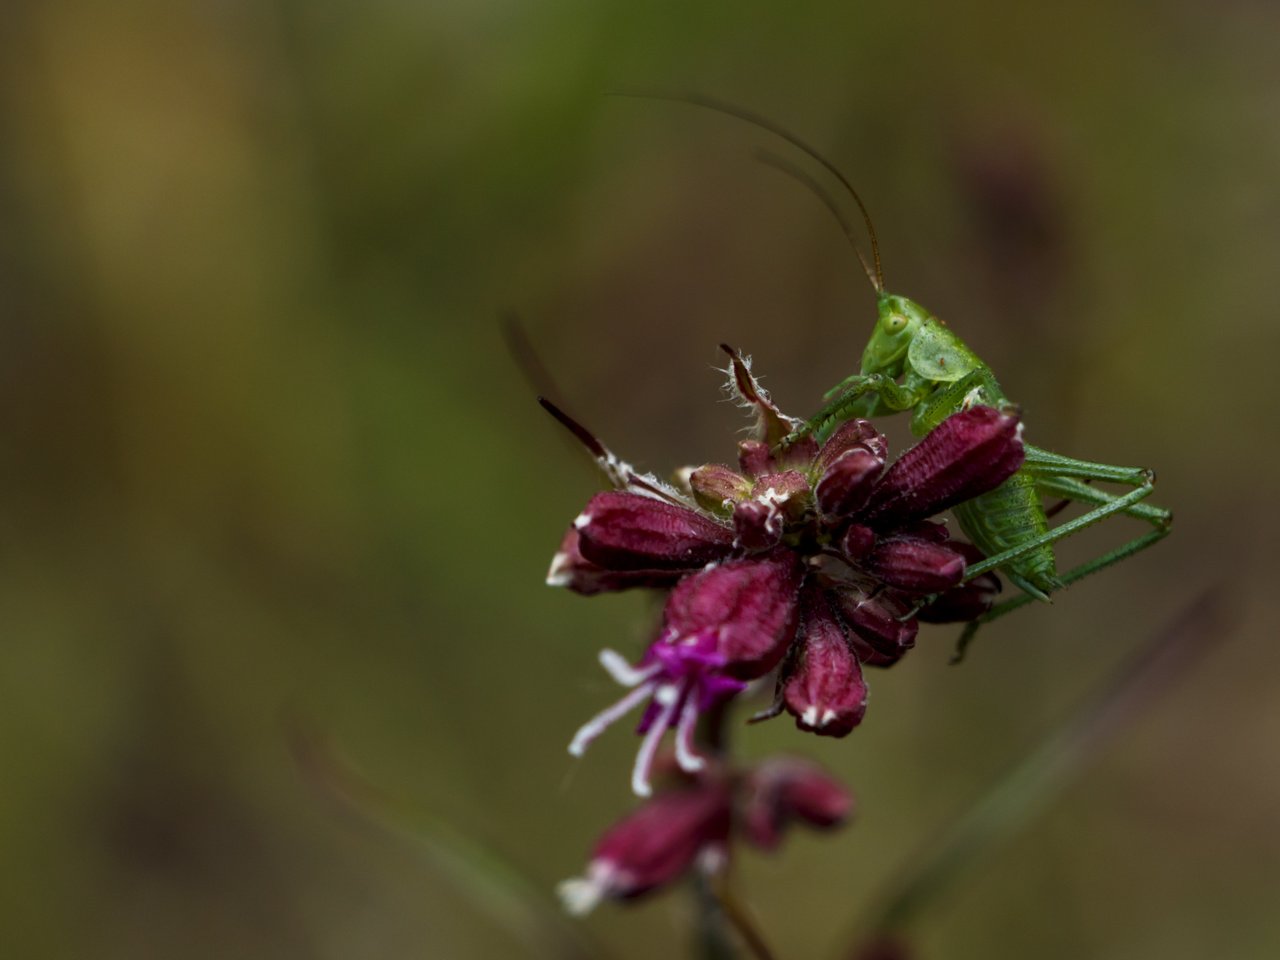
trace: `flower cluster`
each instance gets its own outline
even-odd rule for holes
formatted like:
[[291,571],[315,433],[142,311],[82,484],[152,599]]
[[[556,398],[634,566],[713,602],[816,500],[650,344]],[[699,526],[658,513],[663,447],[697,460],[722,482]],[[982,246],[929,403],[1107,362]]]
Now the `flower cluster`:
[[637,664],[608,649],[600,653],[601,664],[629,693],[580,728],[569,749],[577,756],[608,726],[644,704],[632,784],[637,794],[648,795],[651,770],[664,732],[674,728],[674,757],[681,769],[694,775],[707,766],[692,737],[700,715],[779,668],[775,705],[761,717],[788,711],[802,730],[843,737],[861,721],[867,701],[862,666],[889,666],[914,645],[919,620],[969,620],[987,610],[1000,583],[991,573],[965,581],[966,565],[980,556],[971,545],[952,541],[945,526],[927,518],[1000,485],[1022,464],[1021,424],[1013,413],[978,405],[953,415],[891,464],[886,439],[866,420],[844,422],[823,444],[809,436],[787,445],[801,422],[781,413],[751,373],[749,362],[727,347],[731,393],[755,414],[754,435],[740,443],[737,468],[715,463],[685,472],[678,486],[638,473],[551,404],[543,404],[589,448],[615,489],[595,495],[569,529],[552,563],[547,582],[587,595],[641,586],[670,588],[657,635]]
[[[561,883],[558,891],[569,912],[582,915],[603,899],[634,899],[668,884],[693,867],[713,874],[728,860],[731,837],[738,836],[762,850],[774,850],[790,823],[800,822],[816,828],[830,828],[845,822],[853,800],[843,787],[813,763],[794,757],[774,757],[744,771],[731,771],[715,763],[696,775],[672,774],[674,782],[611,827],[597,843],[584,875]],[[670,767],[674,761],[659,761],[659,765]]]

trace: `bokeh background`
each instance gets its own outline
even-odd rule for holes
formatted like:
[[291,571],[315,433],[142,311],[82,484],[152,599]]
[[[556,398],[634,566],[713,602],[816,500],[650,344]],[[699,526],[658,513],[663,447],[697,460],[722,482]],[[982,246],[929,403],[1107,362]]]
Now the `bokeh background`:
[[[747,349],[783,407],[802,413],[857,363],[873,302],[838,229],[811,195],[752,158],[768,138],[733,121],[685,107],[602,97],[609,88],[637,86],[715,94],[765,113],[813,140],[859,185],[877,219],[890,286],[934,308],[997,369],[1038,444],[1093,459],[1159,468],[1158,501],[1177,511],[1174,536],[1138,559],[989,629],[962,668],[946,666],[954,631],[934,627],[899,668],[874,677],[868,722],[844,742],[801,736],[786,719],[738,735],[745,756],[794,750],[822,760],[857,789],[861,814],[843,834],[797,836],[776,858],[745,856],[742,889],[783,957],[841,956],[863,914],[914,854],[1212,583],[1227,591],[1201,658],[1164,681],[1132,723],[1117,726],[1037,813],[942,892],[911,928],[922,957],[1264,958],[1280,952],[1280,674],[1275,639],[1277,264],[1280,254],[1280,11],[1268,2],[1036,5],[1008,2],[709,4],[369,0],[365,3],[9,1],[0,33],[0,704],[0,954],[9,957],[181,958],[556,957],[576,935],[582,956],[681,956],[688,946],[689,899],[680,893],[558,927],[552,885],[580,869],[595,835],[626,807],[631,738],[615,730],[577,764],[564,753],[568,735],[615,692],[593,660],[600,645],[639,650],[652,612],[644,597],[581,598],[542,587],[545,564],[596,478],[537,407],[500,334],[499,311],[516,309],[567,405],[621,452],[652,470],[730,457],[740,413],[719,401],[718,341]],[[1077,560],[1137,531],[1119,522],[1063,550]]]

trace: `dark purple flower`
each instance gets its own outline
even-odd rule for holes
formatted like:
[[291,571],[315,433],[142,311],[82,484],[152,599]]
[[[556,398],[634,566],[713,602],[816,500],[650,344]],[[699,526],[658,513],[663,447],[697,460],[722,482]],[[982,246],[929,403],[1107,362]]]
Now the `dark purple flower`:
[[[988,571],[967,582],[943,591],[931,602],[920,609],[917,614],[920,620],[931,623],[968,622],[988,612],[1003,587],[999,579],[993,572]],[[969,543],[958,542],[951,545],[963,555],[968,564],[975,564],[985,559],[981,551]]]
[[695,775],[681,775],[610,828],[596,844],[584,875],[561,883],[558,890],[567,909],[574,914],[586,913],[603,899],[631,900],[670,884],[692,868],[713,874],[727,862],[734,833],[763,849],[774,850],[787,826],[796,821],[823,830],[845,822],[853,806],[849,792],[813,762],[791,757],[775,757],[742,771],[726,770],[721,764],[710,765]]
[[566,534],[559,551],[554,556],[546,581],[548,585],[565,587],[584,596],[639,587],[666,587],[675,585],[685,573],[679,570],[635,569],[618,570],[602,567],[587,560],[581,553],[579,532],[572,527]]
[[551,404],[543,404],[586,445],[615,489],[594,496],[575,522],[552,563],[547,582],[586,594],[637,587],[672,588],[658,635],[634,667],[612,650],[602,653],[602,663],[630,692],[581,728],[570,746],[576,756],[612,722],[645,704],[638,731],[643,737],[632,778],[636,792],[647,795],[653,759],[665,730],[675,729],[675,757],[685,771],[698,771],[703,763],[691,744],[698,715],[779,666],[802,623],[801,642],[791,653],[780,687],[779,709],[790,709],[801,727],[832,735],[845,735],[862,719],[866,692],[861,665],[890,665],[913,645],[918,624],[911,612],[921,601],[935,597],[930,614],[940,617],[982,607],[991,592],[990,579],[962,586],[968,546],[950,542],[945,526],[924,518],[996,487],[1019,467],[1023,455],[1017,416],[977,406],[950,417],[890,466],[886,439],[865,419],[845,422],[822,445],[810,436],[785,448],[780,443],[801,424],[778,409],[751,373],[748,361],[730,349],[730,391],[756,416],[756,436],[739,444],[739,471],[716,463],[685,472],[684,489],[637,472]]
[[726,556],[732,548],[734,537],[733,530],[700,512],[685,506],[626,491],[610,491],[596,494],[573,523],[580,537],[579,549],[585,558],[596,565],[615,570],[654,569],[690,570]]
[[975,406],[948,417],[915,446],[898,458],[881,479],[862,514],[863,522],[882,527],[906,524],[927,517],[993,489],[1014,473],[1023,463],[1022,426],[1016,415],[985,406]]
[[831,589],[829,593],[841,618],[851,629],[850,641],[862,665],[883,667],[893,665],[914,645],[918,630],[917,618],[907,616],[910,607],[902,597],[889,591],[882,591],[873,597],[858,587],[841,585]]
[[751,770],[745,778],[740,805],[744,833],[755,845],[764,849],[772,849],[776,847],[786,826],[795,821],[801,821],[817,828],[830,828],[843,824],[852,811],[853,798],[845,787],[812,762],[792,757],[779,757],[766,760]]
[[595,847],[584,876],[562,882],[557,889],[568,912],[579,915],[590,911],[601,899],[628,899],[639,897],[677,879],[700,859],[707,870],[713,870],[725,856],[731,820],[731,797],[728,782],[722,778],[708,777],[661,793],[641,805],[608,830]]
[[782,704],[795,718],[799,728],[823,735],[839,737],[846,735],[862,720],[866,708],[867,688],[846,628],[832,609],[825,590],[812,582],[804,588],[801,599],[802,624],[792,661],[784,671],[779,684]]
[[877,579],[887,586],[913,594],[928,594],[937,593],[958,585],[963,577],[966,565],[964,555],[949,546],[910,535],[892,535],[881,539],[871,551],[860,558],[860,564]]

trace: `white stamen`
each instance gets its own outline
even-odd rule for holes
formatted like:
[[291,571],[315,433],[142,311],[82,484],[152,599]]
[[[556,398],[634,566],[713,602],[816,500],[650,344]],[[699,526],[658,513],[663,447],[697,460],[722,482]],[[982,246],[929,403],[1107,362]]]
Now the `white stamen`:
[[817,725],[818,713],[818,708],[814,705],[810,705],[803,713],[801,718],[804,724],[813,727]]
[[627,687],[633,687],[650,679],[662,669],[661,663],[655,663],[643,668],[633,667],[627,660],[614,650],[606,648],[600,651],[598,659],[601,665],[618,684]]
[[637,687],[632,690],[621,699],[599,713],[582,726],[576,733],[568,748],[571,755],[578,757],[582,756],[588,746],[609,726],[624,716],[650,696],[655,683],[651,682]]
[[[647,732],[637,754],[632,776],[632,789],[638,796],[647,797],[652,793],[649,778],[653,762],[660,740],[670,724],[678,703],[678,698],[673,698],[669,703],[665,704]],[[655,700],[659,700],[663,687],[655,693]]]
[[573,522],[573,527],[578,530],[581,530],[590,523],[591,519],[590,515],[585,511],[578,515]]
[[705,767],[705,760],[693,749],[692,738],[698,715],[697,705],[692,696],[688,696],[682,708],[674,740],[676,760],[683,771],[690,773],[697,773]]
[[820,726],[825,726],[837,718],[837,712],[832,709],[828,709],[823,713]]

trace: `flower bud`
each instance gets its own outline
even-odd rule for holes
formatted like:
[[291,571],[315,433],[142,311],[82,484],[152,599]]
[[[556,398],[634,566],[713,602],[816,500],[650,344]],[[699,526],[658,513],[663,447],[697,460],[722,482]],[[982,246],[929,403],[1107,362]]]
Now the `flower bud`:
[[903,536],[940,544],[949,542],[950,536],[946,523],[926,520],[919,520],[900,527],[894,531],[896,535]]
[[557,889],[568,911],[576,915],[588,912],[603,898],[625,899],[638,897],[673,881],[695,863],[701,853],[724,850],[730,826],[731,808],[728,788],[718,781],[702,781],[691,787],[664,792],[647,801],[607,831],[596,846],[585,876],[562,882]]
[[734,508],[733,519],[736,536],[736,545],[749,552],[759,552],[774,547],[780,542],[784,527],[784,515],[778,503],[752,499],[740,503]]
[[888,586],[918,594],[936,593],[955,586],[960,583],[965,571],[965,561],[963,556],[947,546],[914,537],[895,536],[880,539],[875,548],[861,561],[864,568]]
[[884,466],[884,460],[865,446],[855,446],[841,455],[822,474],[815,489],[819,511],[824,519],[831,520],[850,516],[866,502]]
[[752,477],[764,474],[772,470],[774,466],[768,444],[762,441],[754,440],[744,440],[739,443],[739,466],[743,473]]
[[[1002,588],[1001,579],[992,571],[988,571],[969,581],[947,590],[917,613],[921,621],[932,623],[966,622],[975,619],[988,611]],[[980,562],[985,558],[981,551],[969,543],[957,541],[950,543],[950,547],[961,553],[970,565]]]
[[724,514],[732,510],[732,503],[749,498],[752,484],[750,480],[728,467],[720,464],[710,464],[698,468],[689,475],[689,485],[698,504],[707,510],[715,513]]
[[846,788],[813,763],[792,756],[767,759],[747,775],[742,810],[743,829],[749,841],[764,849],[776,848],[783,831],[792,821],[798,820],[820,828],[834,827],[844,822],[851,811],[853,800]]
[[851,561],[857,561],[868,554],[877,543],[877,534],[869,527],[856,523],[850,525],[840,537],[837,546],[841,553]]
[[812,492],[807,477],[795,469],[780,472],[764,474],[756,478],[753,484],[752,498],[765,502],[775,504],[779,507],[786,520],[795,521],[802,519],[809,510],[812,499]]
[[580,536],[576,529],[571,528],[566,534],[558,552],[554,556],[545,581],[551,586],[562,586],[582,595],[590,595],[639,587],[668,587],[674,585],[684,573],[680,571],[660,570],[609,570],[592,563],[582,556],[580,549]]
[[782,471],[808,471],[817,450],[816,442],[809,438],[805,438],[783,450],[775,450],[766,442],[758,440],[744,440],[739,443],[739,466],[742,472],[751,477],[757,477]]
[[861,447],[868,450],[884,462],[888,456],[888,446],[886,438],[874,426],[870,421],[863,419],[854,419],[842,423],[821,448],[814,462],[814,473],[819,476],[824,472],[837,460],[850,450]]
[[657,499],[627,492],[603,492],[595,495],[573,524],[580,535],[579,549],[586,559],[599,566],[614,570],[669,569],[692,569],[723,557],[732,549],[733,532],[727,527],[691,509]]
[[848,641],[844,627],[835,616],[824,593],[814,585],[805,589],[802,596],[802,634],[797,658],[782,681],[782,698],[784,707],[795,716],[797,727],[823,735],[839,737],[847,735],[861,720],[865,712],[867,692],[858,661]]
[[892,665],[914,646],[919,627],[915,618],[901,620],[909,608],[886,593],[871,597],[859,589],[846,587],[833,590],[831,595],[841,616],[853,632],[852,645],[862,665],[884,667]]
[[925,517],[992,490],[1014,473],[1021,466],[1024,454],[1019,419],[988,406],[976,406],[948,417],[915,446],[902,455],[884,474],[874,490],[860,519],[881,527],[900,525]]

